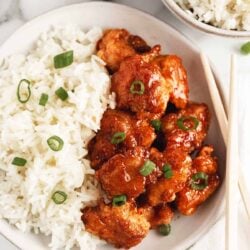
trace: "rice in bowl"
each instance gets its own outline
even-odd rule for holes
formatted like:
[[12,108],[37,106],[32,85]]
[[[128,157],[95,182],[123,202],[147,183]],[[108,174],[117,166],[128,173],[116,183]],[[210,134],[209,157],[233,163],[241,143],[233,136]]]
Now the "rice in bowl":
[[[93,176],[94,172],[86,158],[87,152],[87,144],[99,128],[102,115],[108,107],[115,108],[114,96],[110,95],[110,78],[104,66],[104,62],[94,55],[97,42],[102,35],[102,29],[94,28],[86,32],[75,26],[56,27],[42,34],[32,50],[27,55],[14,55],[2,60],[0,71],[0,205],[0,217],[7,220],[23,232],[33,231],[51,236],[50,249],[69,249],[75,246],[90,250],[95,249],[99,241],[84,230],[84,226],[81,220],[81,209],[87,205],[94,204],[99,196],[98,186]],[[70,66],[60,69],[54,69],[53,56],[72,49],[74,53],[74,61]],[[29,79],[31,86],[31,96],[27,103],[19,102],[17,96],[17,88],[21,79]],[[47,139],[54,135],[58,136],[63,140],[64,144],[61,151],[55,152],[48,146]],[[68,195],[66,201],[62,204],[55,204],[51,197],[57,189]],[[61,87],[66,88],[69,98],[63,102],[54,92]],[[26,159],[27,163],[22,168],[11,163],[16,156]],[[48,94],[49,98],[45,106],[38,105],[42,93]]]
[[250,2],[247,0],[236,1],[232,0],[174,0],[183,10],[192,16],[199,21],[221,28],[228,30],[250,31]]

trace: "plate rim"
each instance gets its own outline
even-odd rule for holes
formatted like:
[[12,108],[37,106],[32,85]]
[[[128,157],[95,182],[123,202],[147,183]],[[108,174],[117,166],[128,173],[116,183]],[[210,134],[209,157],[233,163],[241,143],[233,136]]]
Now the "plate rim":
[[[25,23],[11,34],[3,43],[0,47],[0,56],[6,45],[7,48],[9,42],[14,39],[16,35],[26,29],[27,27],[32,26],[39,22],[43,19],[52,15],[54,15],[60,12],[64,12],[76,8],[80,6],[93,5],[98,5],[115,6],[126,11],[131,11],[135,13],[150,19],[160,25],[170,30],[184,43],[188,44],[197,54],[199,54],[200,48],[194,41],[182,33],[182,32],[161,20],[150,14],[129,6],[117,3],[112,2],[96,1],[90,1],[92,2],[87,2],[72,4],[57,8],[44,13],[32,19]],[[195,236],[190,239],[185,239],[181,245],[185,244],[185,249],[188,249],[197,243],[218,221],[221,217],[223,213],[224,207],[224,203],[222,200],[217,208],[217,212],[216,217],[210,213],[210,215],[206,217],[212,219],[198,232],[197,232]],[[13,239],[10,235],[12,233],[5,234],[3,229],[5,222],[10,226],[13,227],[12,225],[8,223],[6,219],[0,219],[0,234],[18,248],[20,249],[20,246],[18,244],[17,239]],[[225,98],[224,94],[221,90],[221,84],[222,82],[215,66],[212,63],[212,69],[215,75],[216,80],[220,90],[220,94],[222,97],[223,103],[225,106]],[[225,190],[225,183],[224,180],[219,188]],[[171,250],[180,250],[175,247]],[[223,199],[225,194],[223,193]]]

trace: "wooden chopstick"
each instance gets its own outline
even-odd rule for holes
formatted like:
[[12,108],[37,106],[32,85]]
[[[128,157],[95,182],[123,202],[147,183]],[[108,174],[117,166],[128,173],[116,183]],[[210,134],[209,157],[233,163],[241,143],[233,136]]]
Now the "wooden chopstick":
[[[205,53],[202,52],[200,56],[207,81],[209,90],[214,108],[218,121],[220,129],[225,144],[227,147],[228,127],[228,122],[226,114],[220,94],[218,89],[208,60],[205,54]],[[240,162],[238,161],[237,165],[239,174],[238,185],[243,202],[250,221],[250,195],[247,190],[246,182],[243,174]]]
[[238,174],[238,164],[239,160],[238,153],[238,118],[237,114],[238,110],[237,105],[238,90],[235,78],[235,58],[233,55],[231,58],[231,66],[230,89],[230,98],[228,118],[228,134],[227,145],[226,184],[226,212],[225,235],[225,250],[238,250],[237,234],[238,202],[237,192]]

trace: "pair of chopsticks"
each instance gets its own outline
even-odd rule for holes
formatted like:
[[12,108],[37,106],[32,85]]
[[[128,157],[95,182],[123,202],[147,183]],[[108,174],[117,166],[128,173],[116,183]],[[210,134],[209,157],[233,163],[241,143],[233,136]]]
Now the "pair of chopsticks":
[[214,77],[207,58],[204,53],[201,53],[201,59],[213,104],[224,141],[227,146],[226,190],[226,239],[225,250],[234,250],[238,249],[237,242],[237,210],[238,203],[237,196],[237,183],[239,188],[243,202],[249,218],[250,220],[250,195],[247,191],[246,184],[239,161],[238,146],[238,131],[237,126],[238,122],[237,117],[237,102],[238,90],[235,79],[235,57],[232,55],[231,62],[230,93],[230,100],[228,116],[228,121],[224,108]]
[[225,250],[237,250],[238,248],[237,233],[238,223],[238,208],[237,186],[238,182],[241,181],[238,177],[239,175],[239,165],[238,136],[238,124],[237,107],[238,99],[237,101],[238,93],[238,88],[236,84],[235,73],[235,58],[233,55],[231,58],[230,93],[230,97],[228,117],[228,129],[227,148],[226,171],[226,212],[225,235]]

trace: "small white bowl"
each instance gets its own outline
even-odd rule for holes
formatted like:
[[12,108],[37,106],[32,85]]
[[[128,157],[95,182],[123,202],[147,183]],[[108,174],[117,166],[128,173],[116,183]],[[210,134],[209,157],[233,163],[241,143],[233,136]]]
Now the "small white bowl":
[[237,38],[244,37],[250,37],[250,31],[244,31],[228,30],[216,27],[202,22],[197,20],[190,15],[186,12],[173,0],[162,0],[162,1],[167,8],[178,18],[183,22],[195,28],[207,33],[215,34],[220,36],[231,37],[239,37]]

